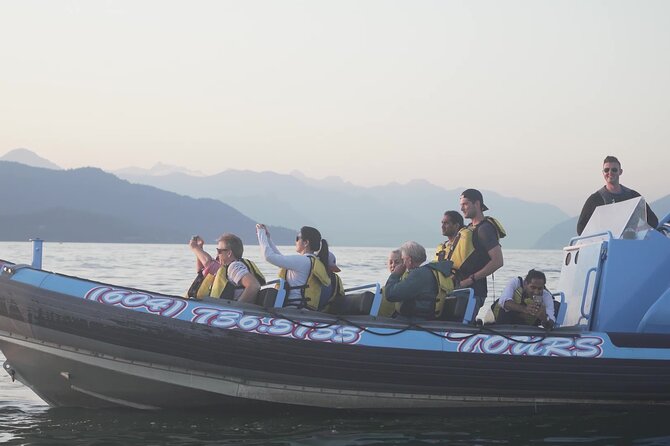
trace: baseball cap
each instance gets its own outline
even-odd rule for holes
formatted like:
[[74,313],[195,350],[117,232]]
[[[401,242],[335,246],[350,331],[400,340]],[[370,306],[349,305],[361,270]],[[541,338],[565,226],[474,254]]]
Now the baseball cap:
[[461,195],[465,198],[474,203],[475,201],[479,201],[481,205],[481,210],[484,211],[488,210],[489,208],[484,204],[483,197],[480,191],[476,189],[466,189]]
[[328,259],[328,270],[332,272],[339,272],[342,270],[337,266],[336,261],[336,256],[331,252],[329,252]]

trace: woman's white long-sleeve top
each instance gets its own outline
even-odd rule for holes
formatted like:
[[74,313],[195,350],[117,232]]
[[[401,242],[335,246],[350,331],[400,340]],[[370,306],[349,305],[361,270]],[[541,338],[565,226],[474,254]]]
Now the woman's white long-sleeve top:
[[[274,265],[287,270],[286,279],[290,287],[299,287],[305,285],[307,281],[311,267],[311,262],[308,256],[299,254],[289,255],[283,255],[276,246],[267,234],[265,230],[259,230],[257,233],[258,241],[261,248],[262,255],[266,261]],[[289,292],[288,297],[300,297],[301,293],[300,289],[294,289]]]

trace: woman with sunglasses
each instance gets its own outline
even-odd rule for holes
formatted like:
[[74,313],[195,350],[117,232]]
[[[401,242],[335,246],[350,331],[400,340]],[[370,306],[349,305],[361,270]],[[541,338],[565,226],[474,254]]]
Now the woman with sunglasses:
[[326,268],[328,264],[329,254],[328,244],[317,229],[309,226],[303,226],[296,236],[295,249],[298,254],[288,255],[283,255],[272,241],[266,225],[257,223],[257,235],[262,254],[266,261],[280,268],[279,277],[285,280],[287,288],[287,297],[285,301],[285,306],[315,310],[319,309],[319,303],[322,287],[329,286],[331,281]]
[[[620,176],[624,173],[619,160],[613,156],[608,156],[604,159],[602,171],[605,182],[604,186],[589,197],[585,203],[579,217],[577,224],[577,234],[581,235],[584,230],[596,207],[603,205],[619,202],[641,196],[638,192],[620,184]],[[647,203],[646,207],[647,223],[653,228],[658,227],[658,219]]]

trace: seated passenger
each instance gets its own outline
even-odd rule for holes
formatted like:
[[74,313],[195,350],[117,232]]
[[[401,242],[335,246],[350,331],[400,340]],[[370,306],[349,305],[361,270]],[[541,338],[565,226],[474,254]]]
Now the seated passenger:
[[255,264],[249,260],[243,258],[243,244],[240,238],[230,233],[225,233],[217,241],[217,260],[213,259],[203,248],[204,243],[201,238],[197,236],[190,240],[189,245],[196,256],[198,264],[204,267],[199,273],[203,278],[196,290],[189,290],[189,297],[211,297],[237,300],[241,302],[255,303],[256,296],[261,286],[265,284],[265,278]]
[[330,286],[331,280],[326,269],[328,262],[328,244],[317,229],[305,226],[301,228],[296,237],[295,248],[298,255],[283,255],[272,241],[267,227],[263,224],[256,224],[257,234],[262,254],[266,261],[281,268],[278,276],[286,281],[288,294],[285,302],[285,306],[315,310],[319,309],[319,304],[322,286]]
[[[416,242],[409,241],[400,246],[403,264],[396,266],[386,282],[385,289],[385,295],[389,302],[396,302],[396,315],[412,318],[431,319],[435,318],[435,305],[440,289],[440,282],[436,276],[440,273],[446,277],[451,276],[451,261],[424,263],[427,257],[425,248]],[[403,279],[403,274],[407,271],[407,276]]]
[[401,251],[400,249],[393,249],[389,254],[388,260],[387,261],[389,272],[390,273],[392,273],[396,266],[400,265],[404,262],[402,262]]
[[321,311],[328,311],[327,307],[335,299],[344,295],[344,290],[342,281],[338,274],[341,270],[336,263],[336,256],[331,252],[328,253],[328,266],[327,271],[331,281],[330,285],[322,287],[318,310]]
[[[385,317],[392,317],[395,312],[395,303],[389,301],[386,297],[385,286],[382,290],[382,299],[378,313],[378,316]],[[400,249],[393,249],[389,254],[387,262],[389,273],[393,273],[394,269],[398,266],[403,264]],[[405,277],[407,273],[406,273],[402,276]]]
[[546,277],[544,273],[531,269],[524,280],[520,277],[511,279],[503,291],[501,296],[492,306],[494,315],[497,323],[540,326],[550,329],[555,325],[554,303],[551,293],[545,289]]

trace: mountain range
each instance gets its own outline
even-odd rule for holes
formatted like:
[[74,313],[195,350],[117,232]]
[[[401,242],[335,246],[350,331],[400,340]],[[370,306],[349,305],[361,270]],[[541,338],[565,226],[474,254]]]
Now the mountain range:
[[0,158],[0,161],[11,161],[34,167],[39,167],[48,169],[61,170],[61,167],[29,150],[24,148],[18,148],[8,152]]
[[[198,234],[208,241],[214,241],[223,231],[236,233],[246,244],[257,244],[254,221],[228,205],[213,199],[197,199],[143,185],[132,184],[97,168],[82,168],[70,170],[58,170],[28,166],[16,162],[0,161],[0,240],[24,240],[37,237],[50,241],[107,242],[186,243],[193,234]],[[281,244],[293,244],[295,230],[273,226],[270,230],[275,241]]]
[[[447,190],[423,180],[413,180],[406,184],[393,183],[383,186],[365,188],[334,178],[307,181],[299,176],[265,172],[227,170],[216,175],[200,177],[177,173],[158,176],[118,174],[129,181],[195,197],[210,197],[220,200],[261,221],[294,228],[304,225],[316,226],[331,243],[358,246],[396,246],[407,240],[416,240],[432,248],[442,239],[440,225],[443,212],[450,209],[459,209],[459,197],[463,188]],[[555,206],[505,197],[490,191],[483,191],[487,206],[492,210],[488,213],[501,220],[508,231],[504,246],[528,248],[555,222],[565,220],[568,216]]]
[[[78,195],[76,207],[71,200],[58,201],[56,195],[67,192],[58,185],[49,184],[57,179],[46,172],[36,176],[44,187],[54,191],[49,200],[39,200],[28,212],[23,205],[15,206],[3,201],[0,205],[0,226],[3,219],[17,229],[34,227],[36,221],[49,223],[52,230],[57,221],[60,234],[85,234],[92,241],[182,242],[192,233],[205,231],[198,228],[209,208],[217,209],[218,220],[207,229],[212,237],[225,230],[240,233],[246,243],[255,243],[253,223],[262,222],[280,227],[273,237],[280,243],[291,240],[298,228],[303,225],[316,226],[331,244],[357,246],[396,246],[406,240],[416,240],[430,249],[443,239],[440,232],[440,221],[444,210],[459,209],[458,199],[464,187],[446,189],[422,180],[414,180],[404,184],[395,183],[374,187],[356,186],[337,177],[313,179],[299,172],[288,174],[234,170],[227,170],[211,176],[159,163],[149,170],[133,167],[108,173],[93,168],[64,171],[54,164],[25,149],[17,149],[0,158],[59,171],[90,194],[104,192],[109,196],[103,201]],[[553,205],[505,197],[491,191],[482,190],[485,202],[490,209],[487,214],[500,219],[509,234],[502,242],[504,248],[531,248],[554,249],[561,248],[575,235],[576,217],[571,217]],[[670,212],[670,195],[650,204],[660,218]],[[195,219],[185,218],[183,212],[173,212],[185,204],[198,208]],[[155,198],[147,195],[148,189],[161,196],[162,207],[156,209]],[[134,206],[120,206],[128,192],[133,195]],[[86,228],[74,229],[82,220],[98,222]],[[13,232],[10,239],[19,239],[26,231]],[[7,227],[0,231],[0,239],[8,239]],[[94,230],[112,225],[107,231]],[[133,218],[127,218],[132,207]],[[137,213],[139,208],[151,211]],[[0,184],[6,182],[4,173]]]

